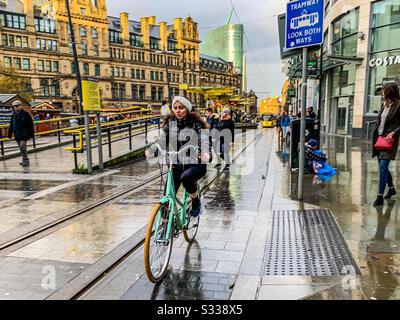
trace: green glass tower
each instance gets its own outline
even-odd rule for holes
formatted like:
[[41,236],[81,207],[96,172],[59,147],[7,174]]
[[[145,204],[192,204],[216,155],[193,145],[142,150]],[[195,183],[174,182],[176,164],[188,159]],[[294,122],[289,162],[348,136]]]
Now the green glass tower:
[[243,39],[244,29],[242,24],[228,24],[212,31],[208,33],[206,37],[202,43],[200,47],[200,53],[211,56],[218,57],[230,62],[233,62],[237,73],[243,75],[244,72],[243,67]]

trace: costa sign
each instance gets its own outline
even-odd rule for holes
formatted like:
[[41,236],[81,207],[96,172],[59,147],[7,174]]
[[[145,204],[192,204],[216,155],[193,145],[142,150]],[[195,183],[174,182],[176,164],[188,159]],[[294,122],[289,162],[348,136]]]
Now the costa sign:
[[369,65],[372,69],[372,67],[386,66],[396,64],[400,64],[400,56],[390,56],[388,57],[372,59],[370,60]]

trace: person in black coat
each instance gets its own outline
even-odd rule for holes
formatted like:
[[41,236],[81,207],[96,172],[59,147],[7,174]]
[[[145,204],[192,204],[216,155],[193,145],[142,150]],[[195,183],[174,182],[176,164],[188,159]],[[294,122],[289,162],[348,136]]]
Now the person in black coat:
[[24,111],[22,106],[21,101],[17,100],[13,102],[14,111],[11,117],[9,130],[8,131],[8,138],[11,139],[13,134],[15,139],[19,146],[22,158],[20,165],[25,166],[29,166],[29,160],[27,150],[27,141],[34,137],[34,126],[32,118],[28,112]]
[[[218,133],[217,127],[219,122],[219,117],[218,113],[213,113],[213,109],[211,108],[207,108],[205,112],[206,117],[206,121],[210,128],[209,127],[210,136],[209,141],[210,139],[210,146],[213,146],[214,152],[217,153],[216,142],[216,137]],[[212,162],[213,156],[212,158],[212,153],[210,153],[211,159],[210,157],[210,162]]]
[[226,171],[230,170],[230,165],[231,161],[230,156],[230,149],[234,142],[234,132],[235,124],[231,118],[231,108],[226,108],[222,111],[222,115],[217,127],[218,133],[219,133],[217,151],[217,164],[215,168],[221,167],[221,158],[225,160],[226,165],[223,170]]
[[[383,105],[378,115],[376,124],[374,129],[372,145],[373,147],[373,157],[377,157],[379,162],[380,172],[379,192],[376,200],[373,206],[378,206],[383,205],[385,199],[389,199],[396,194],[392,176],[389,170],[389,165],[391,161],[395,160],[399,145],[400,127],[400,97],[398,85],[394,83],[388,83],[382,88]],[[375,149],[375,144],[380,136],[385,137],[387,140],[394,139],[392,150],[379,150]],[[387,184],[389,188],[388,194],[384,198],[383,195],[386,187]]]

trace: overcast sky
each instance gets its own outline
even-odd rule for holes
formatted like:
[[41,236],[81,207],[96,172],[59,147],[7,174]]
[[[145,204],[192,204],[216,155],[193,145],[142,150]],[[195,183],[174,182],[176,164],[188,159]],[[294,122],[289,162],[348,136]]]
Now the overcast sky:
[[[285,78],[281,71],[277,21],[276,15],[285,12],[285,0],[231,0],[244,27],[248,41],[244,40],[244,47],[247,58],[247,76],[248,84],[247,89],[253,89],[260,98],[275,95],[280,95]],[[195,1],[185,0],[148,0],[144,1],[112,0],[106,0],[109,15],[119,16],[120,12],[128,12],[131,19],[139,21],[140,17],[157,16],[157,23],[164,21],[172,24],[174,17],[186,18],[188,14],[198,23],[200,36],[200,40],[203,40],[208,32],[226,23],[231,7],[230,0],[199,0]],[[230,23],[238,23],[238,17],[234,14]],[[261,92],[271,92],[266,94]]]

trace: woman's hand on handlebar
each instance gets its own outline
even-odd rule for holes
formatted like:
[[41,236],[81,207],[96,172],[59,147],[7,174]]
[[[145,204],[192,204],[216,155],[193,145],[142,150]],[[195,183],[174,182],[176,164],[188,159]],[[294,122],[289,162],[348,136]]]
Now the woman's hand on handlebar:
[[211,158],[211,156],[207,153],[205,153],[201,155],[202,162],[203,160],[204,162],[208,163]]

